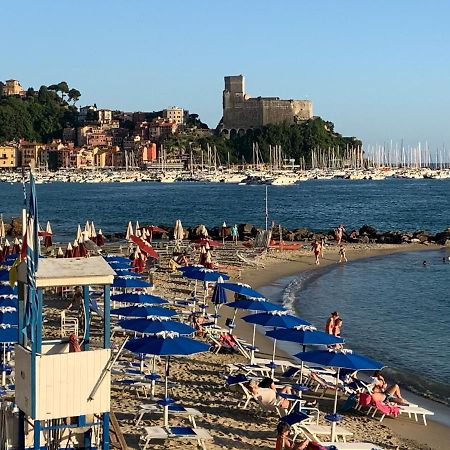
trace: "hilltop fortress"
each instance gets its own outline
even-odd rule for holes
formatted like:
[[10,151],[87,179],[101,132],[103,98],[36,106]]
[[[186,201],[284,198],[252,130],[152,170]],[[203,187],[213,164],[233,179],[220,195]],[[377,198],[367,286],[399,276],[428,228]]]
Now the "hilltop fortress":
[[311,100],[282,100],[277,97],[259,97],[253,98],[245,92],[244,84],[245,80],[243,75],[229,76],[224,77],[225,83],[225,88],[223,92],[223,120],[221,128],[223,134],[231,136],[237,133],[244,133],[250,129],[260,128],[269,124],[278,123],[286,121],[291,123],[309,119],[313,117],[312,104]]

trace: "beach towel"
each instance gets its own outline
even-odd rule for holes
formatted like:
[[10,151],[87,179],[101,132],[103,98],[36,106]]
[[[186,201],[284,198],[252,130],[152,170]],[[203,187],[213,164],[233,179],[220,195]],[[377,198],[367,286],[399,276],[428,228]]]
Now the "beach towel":
[[369,406],[372,402],[372,397],[370,394],[366,393],[360,393],[359,396],[358,402],[360,406],[365,407]]
[[395,417],[399,416],[400,409],[397,405],[388,404],[378,401],[376,401],[372,399],[372,400],[371,404],[375,406],[376,407],[378,411],[383,412],[381,413]]

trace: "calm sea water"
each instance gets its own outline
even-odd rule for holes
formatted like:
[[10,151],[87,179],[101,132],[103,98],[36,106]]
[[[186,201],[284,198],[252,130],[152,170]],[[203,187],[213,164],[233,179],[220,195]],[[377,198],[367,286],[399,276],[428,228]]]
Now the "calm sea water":
[[[77,184],[69,183],[37,184],[40,218],[42,225],[50,219],[56,237],[72,237],[77,225],[93,219],[97,229],[102,227],[103,233],[125,231],[128,220],[137,220],[141,223],[174,225],[178,218],[187,226],[202,223],[211,226],[219,226],[225,221],[230,224],[246,222],[263,226],[265,221],[265,187],[216,184],[178,183],[166,184],[154,183]],[[289,228],[304,226],[316,229],[330,229],[342,222],[349,229],[359,227],[366,223],[383,230],[416,230],[441,231],[450,225],[448,212],[450,205],[450,180],[415,180],[390,179],[382,181],[317,180],[286,187],[268,186],[269,223],[273,220]],[[20,184],[1,183],[0,188],[0,213],[7,217],[20,215],[20,209],[23,202],[23,190]]]
[[[450,261],[444,264],[441,259],[450,255],[444,251],[435,251],[428,253],[408,253],[359,261],[280,281],[266,288],[270,297],[290,304],[299,315],[322,327],[331,311],[338,309],[344,320],[343,334],[351,347],[378,359],[397,371],[395,377],[422,392],[427,392],[448,400],[450,396]],[[265,219],[265,187],[216,184],[181,183],[165,184],[153,183],[93,184],[52,183],[37,186],[41,225],[50,220],[57,239],[73,239],[77,225],[91,219],[105,233],[125,231],[128,220],[138,220],[142,224],[160,224],[173,225],[178,218],[187,226],[203,223],[209,226],[246,222],[263,226]],[[303,226],[326,231],[342,222],[348,230],[367,223],[381,230],[425,230],[436,232],[450,227],[450,180],[414,180],[391,179],[382,181],[354,181],[346,180],[312,181],[293,186],[268,188],[269,219],[291,228]],[[6,217],[19,216],[23,201],[22,185],[2,183],[0,187],[0,212]],[[422,265],[423,258],[429,261],[427,267]]]
[[[311,322],[319,329],[323,329],[331,311],[338,310],[343,320],[342,335],[345,339],[348,347],[386,364],[391,372],[390,377],[402,385],[423,395],[429,396],[450,404],[450,248],[423,252],[408,252],[359,260],[345,264],[336,264],[321,270],[285,278],[261,290],[276,301],[282,302],[303,318]],[[285,349],[292,353],[302,350],[296,344],[285,344]]]

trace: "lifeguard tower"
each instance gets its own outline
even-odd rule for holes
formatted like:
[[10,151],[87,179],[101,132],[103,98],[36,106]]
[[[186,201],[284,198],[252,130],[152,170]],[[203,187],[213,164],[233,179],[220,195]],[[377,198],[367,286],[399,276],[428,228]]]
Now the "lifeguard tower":
[[[19,305],[19,330],[23,330],[15,349],[16,359],[15,365],[16,403],[19,409],[19,449],[57,449],[62,448],[109,449],[110,377],[108,366],[111,357],[110,342],[110,289],[115,273],[101,256],[64,259],[40,258],[35,278],[36,300],[33,322],[26,314],[27,288],[27,265],[23,262],[18,269]],[[68,339],[46,339],[43,335],[43,314],[45,306],[45,290],[71,286],[81,286],[83,290],[82,308],[84,315],[84,326],[80,329],[81,351],[70,351]],[[102,338],[94,347],[91,343],[89,286],[101,286],[104,296],[104,304],[102,322]]]

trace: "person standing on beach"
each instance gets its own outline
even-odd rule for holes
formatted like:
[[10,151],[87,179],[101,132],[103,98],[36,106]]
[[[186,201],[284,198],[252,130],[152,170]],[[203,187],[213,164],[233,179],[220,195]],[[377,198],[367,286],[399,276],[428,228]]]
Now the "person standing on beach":
[[333,311],[335,312],[332,312],[326,323],[325,330],[326,333],[330,334],[334,334],[335,321],[339,318],[339,314],[337,311]]
[[323,260],[324,256],[324,248],[325,242],[324,238],[321,238],[320,244],[321,246],[320,251],[321,249],[320,256]]
[[320,264],[319,255],[320,257],[321,251],[321,245],[319,241],[317,240],[315,240],[312,245],[312,249],[315,256],[315,264],[318,265]]
[[339,263],[346,262],[348,261],[346,255],[345,249],[343,245],[341,244],[339,248],[339,257],[340,255]]
[[338,245],[340,245],[343,237],[343,233],[345,232],[345,228],[344,228],[343,224],[341,224],[336,228],[335,233],[335,237]]
[[236,245],[237,245],[238,239],[238,228],[236,224],[234,224],[231,230],[232,238]]

